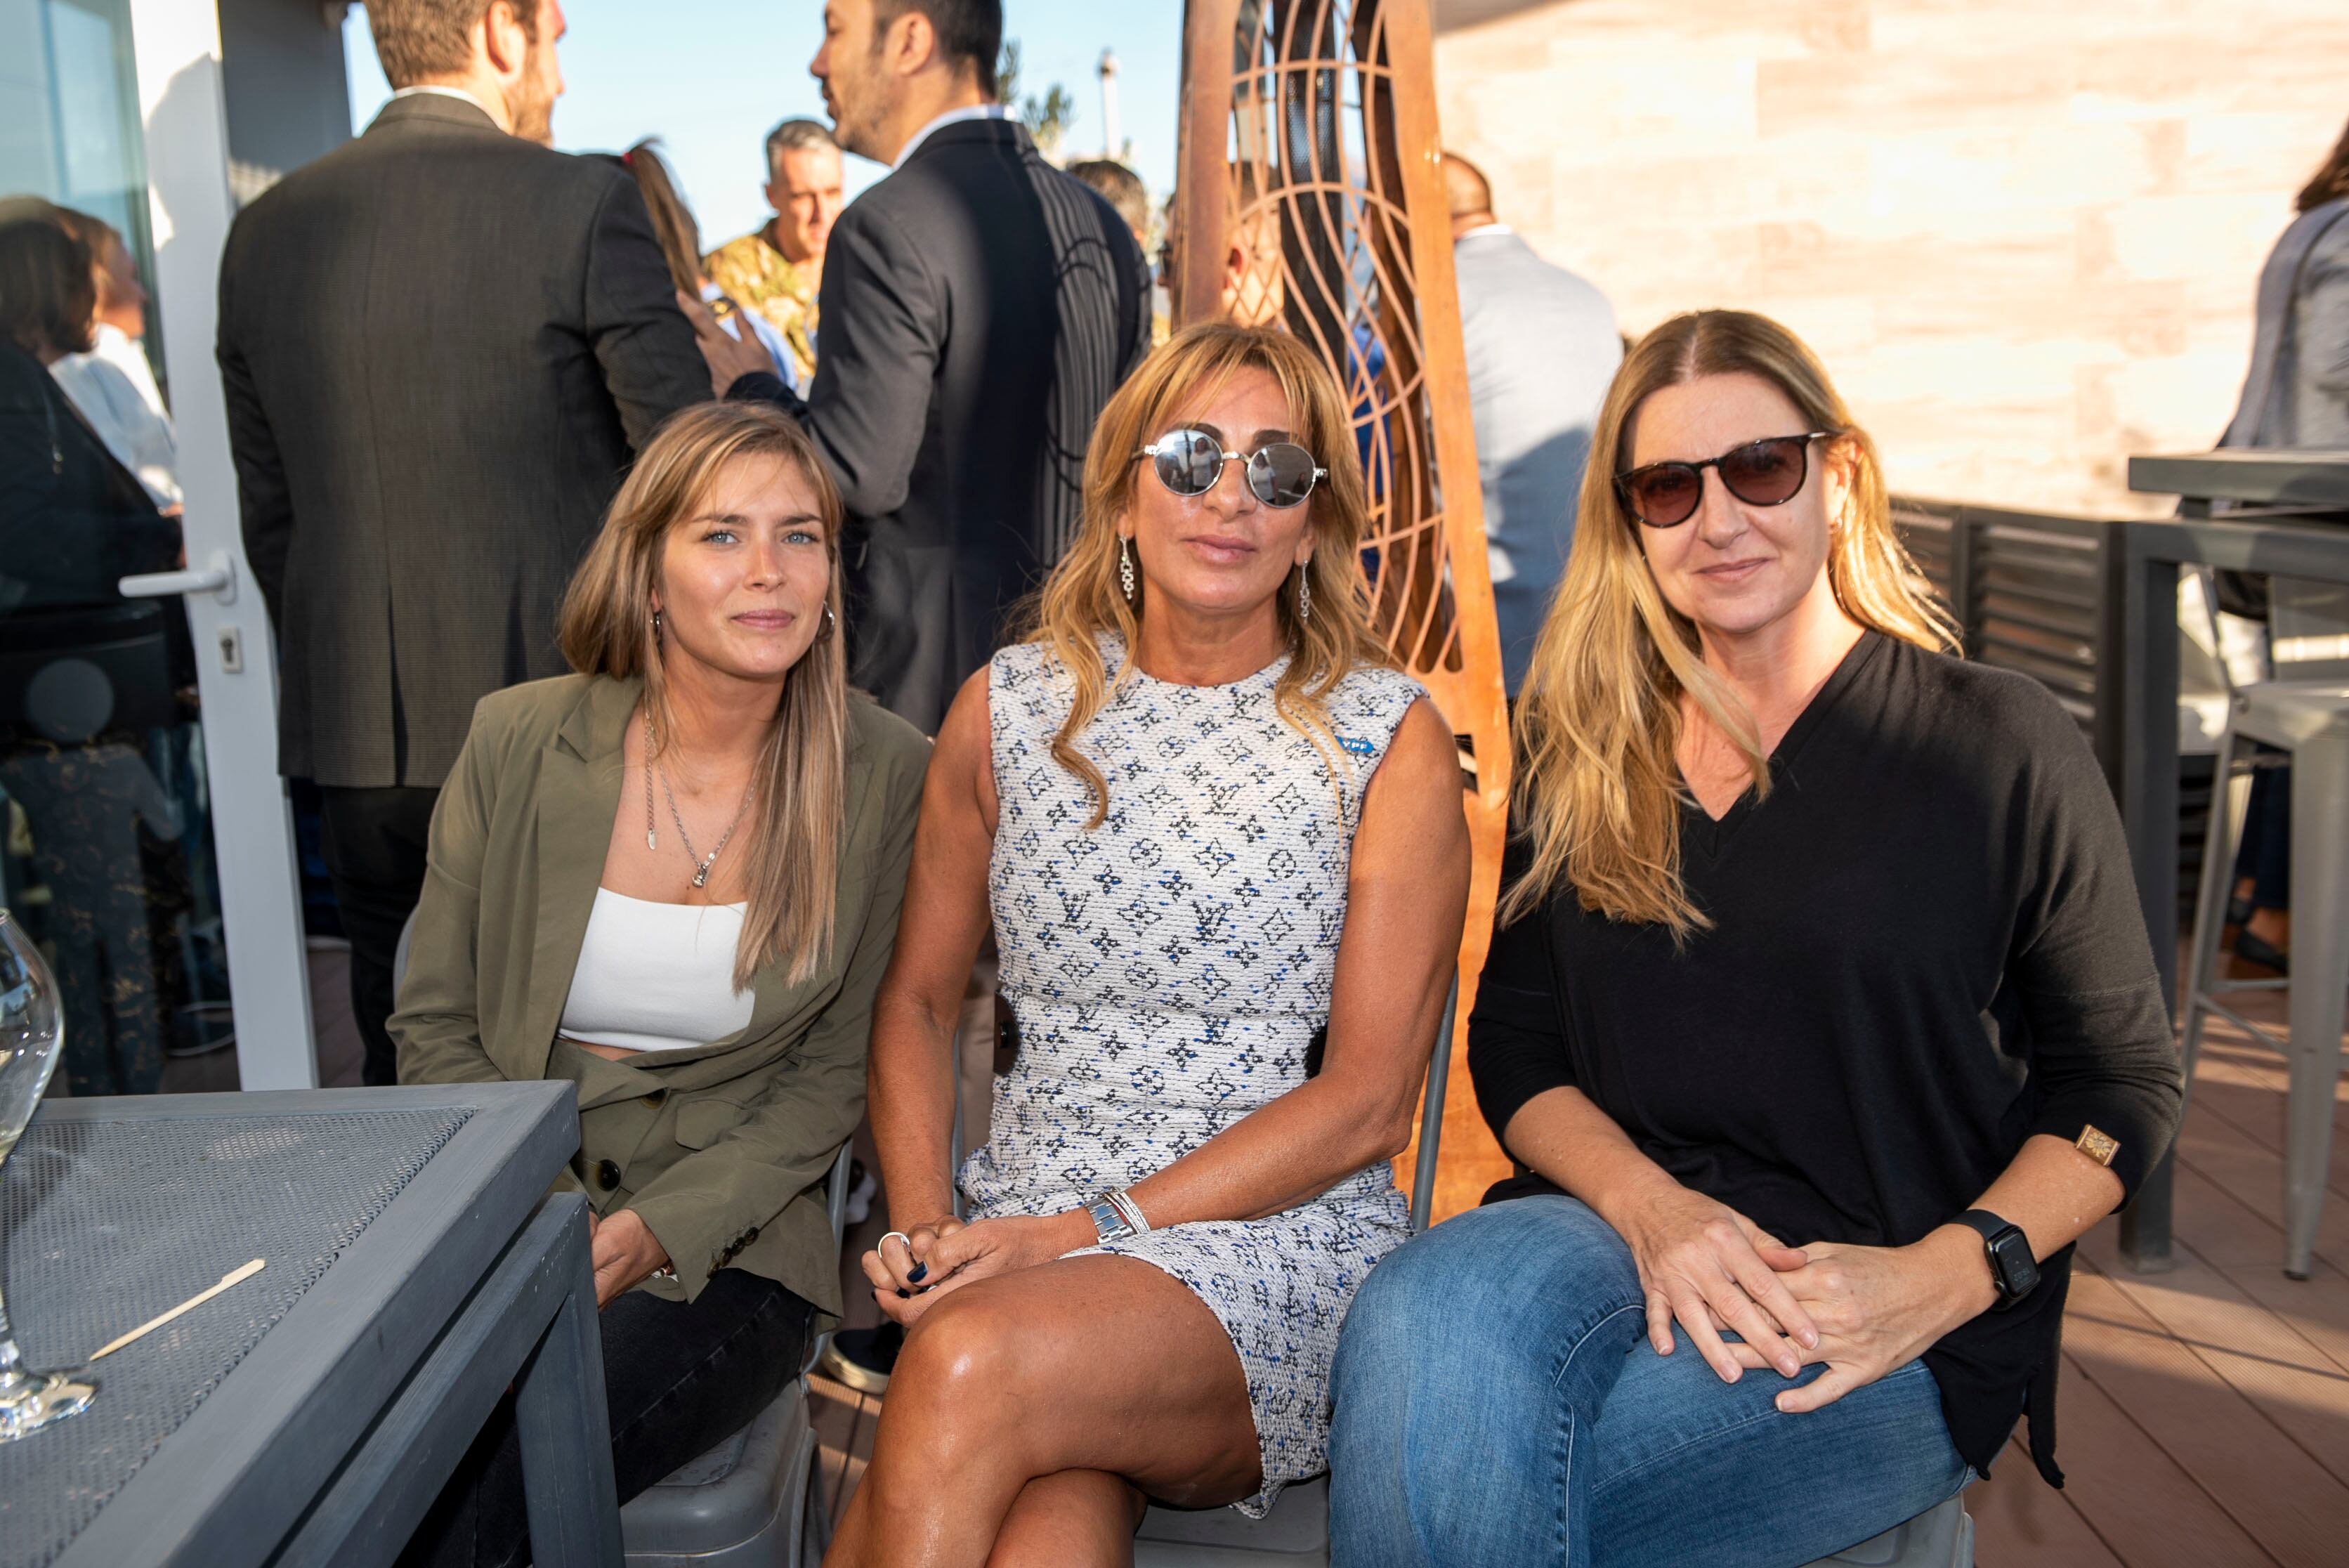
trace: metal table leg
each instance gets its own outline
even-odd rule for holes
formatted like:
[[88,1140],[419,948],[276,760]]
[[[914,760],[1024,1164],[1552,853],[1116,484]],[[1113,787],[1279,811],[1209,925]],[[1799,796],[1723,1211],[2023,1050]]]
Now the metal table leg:
[[[2178,564],[2132,554],[2124,573],[2122,692],[2124,724],[2120,795],[2125,832],[2163,992],[2175,1017],[2177,990],[2179,636],[2176,615]],[[2124,1257],[2137,1272],[2159,1272],[2171,1268],[2172,1156],[2164,1154],[2121,1216],[2120,1246]]]
[[489,1272],[274,1560],[277,1568],[376,1568],[391,1563],[507,1389],[515,1386],[534,1562],[617,1568],[624,1563],[583,1196],[564,1193],[547,1198]]

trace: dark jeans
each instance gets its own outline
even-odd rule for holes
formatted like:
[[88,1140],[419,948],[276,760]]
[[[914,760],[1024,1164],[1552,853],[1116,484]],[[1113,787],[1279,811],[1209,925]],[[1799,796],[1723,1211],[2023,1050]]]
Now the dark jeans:
[[[815,1308],[783,1286],[737,1269],[719,1271],[691,1304],[667,1301],[640,1291],[626,1292],[600,1313],[599,1323],[618,1498],[623,1503],[739,1431],[781,1392],[802,1365]],[[403,1568],[505,1568],[529,1557],[528,1530],[519,1438],[511,1395],[502,1401],[427,1514],[399,1560]]]
[[372,788],[321,787],[321,846],[351,950],[349,971],[351,1001],[365,1049],[364,1084],[384,1086],[397,1082],[396,1049],[385,1024],[395,1005],[391,970],[400,931],[418,901],[425,875],[428,834],[438,789],[407,786]]

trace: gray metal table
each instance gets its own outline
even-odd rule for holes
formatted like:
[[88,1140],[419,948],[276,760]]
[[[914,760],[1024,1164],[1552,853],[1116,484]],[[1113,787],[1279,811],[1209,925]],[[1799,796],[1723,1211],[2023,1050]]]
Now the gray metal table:
[[622,1557],[583,1197],[547,1190],[577,1143],[577,1118],[569,1084],[530,1084],[55,1101],[45,1106],[5,1168],[7,1295],[21,1345],[34,1366],[67,1366],[258,1256],[264,1271],[97,1365],[98,1399],[72,1421],[0,1449],[0,1568],[54,1562],[63,1568],[389,1563],[509,1386],[515,1393],[536,1561],[618,1568]]
[[[2349,508],[2349,452],[2232,452],[2130,459],[2131,489],[2187,496],[2186,517],[2125,524],[2120,804],[2141,902],[2150,931],[2175,931],[2178,920],[2179,636],[2176,610],[2178,568],[2189,565],[2349,585],[2349,517],[2324,521],[2311,509]],[[2167,1157],[2149,1175],[2121,1220],[2122,1253],[2138,1272],[2170,1268],[2173,1166]],[[2177,942],[2155,940],[2155,954],[2167,996],[2177,1006]],[[2208,515],[2211,500],[2244,503],[2244,508],[2214,520]]]

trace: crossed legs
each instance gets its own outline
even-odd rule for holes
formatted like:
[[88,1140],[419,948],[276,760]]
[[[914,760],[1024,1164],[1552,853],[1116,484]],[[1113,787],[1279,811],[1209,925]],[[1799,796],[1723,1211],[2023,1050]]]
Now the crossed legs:
[[1916,1361],[1817,1411],[1789,1416],[1774,1407],[1787,1381],[1765,1370],[1723,1385],[1682,1335],[1668,1358],[1644,1342],[1641,1292],[1628,1245],[1584,1204],[1554,1195],[1523,1199],[1464,1213],[1410,1242],[1372,1272],[1350,1309],[1333,1369],[1331,1558],[1337,1568],[1665,1568],[1704,1560],[1792,1568],[1868,1539],[1937,1504],[1961,1487],[1968,1474],[1947,1433],[1932,1373]]
[[1249,1497],[1261,1484],[1257,1438],[1240,1361],[1220,1323],[1198,1296],[1158,1268],[1132,1258],[1087,1254],[971,1283],[939,1299],[910,1329],[883,1406],[871,1461],[843,1518],[827,1568],[1009,1568],[1128,1564],[1144,1495],[1188,1506],[1214,1506]]

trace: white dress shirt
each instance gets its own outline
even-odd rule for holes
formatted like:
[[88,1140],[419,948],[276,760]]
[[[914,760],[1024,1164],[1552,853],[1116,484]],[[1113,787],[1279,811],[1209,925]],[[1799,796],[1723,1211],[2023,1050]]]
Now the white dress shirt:
[[176,477],[176,446],[174,433],[150,365],[140,345],[119,328],[100,322],[96,328],[93,350],[61,358],[49,367],[54,379],[118,461],[137,477],[160,509],[181,505],[182,497]]

